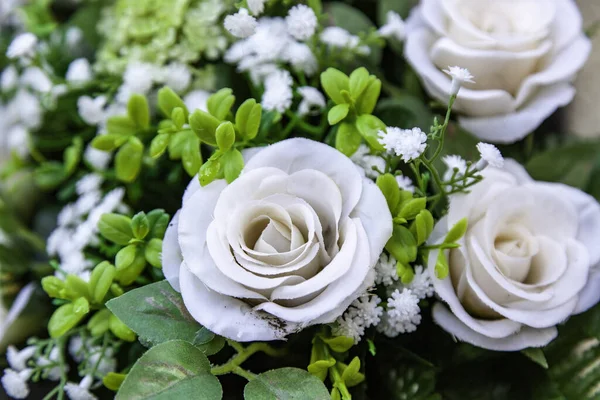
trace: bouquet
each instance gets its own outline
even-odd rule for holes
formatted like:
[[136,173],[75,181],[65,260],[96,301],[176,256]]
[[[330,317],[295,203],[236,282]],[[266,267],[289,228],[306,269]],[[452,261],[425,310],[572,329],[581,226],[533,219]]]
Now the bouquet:
[[91,400],[98,399],[400,399],[600,399],[600,148],[600,141],[572,136],[562,108],[578,96],[574,79],[590,55],[593,26],[585,24],[574,0],[385,0],[336,2],[276,0],[11,0],[0,3],[0,336],[2,398]]

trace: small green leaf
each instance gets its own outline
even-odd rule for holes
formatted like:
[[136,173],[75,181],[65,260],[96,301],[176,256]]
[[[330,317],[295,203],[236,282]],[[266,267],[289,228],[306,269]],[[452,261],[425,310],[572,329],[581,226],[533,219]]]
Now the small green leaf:
[[145,248],[145,258],[153,267],[160,268],[162,267],[161,257],[163,240],[156,238],[150,240],[147,244]]
[[415,218],[410,228],[411,233],[416,237],[418,246],[425,243],[433,230],[434,224],[434,220],[432,215],[427,209],[423,209]]
[[169,159],[174,160],[181,159],[182,157],[183,150],[187,142],[195,135],[191,130],[187,129],[188,130],[181,131],[174,134],[171,138],[168,145],[169,155]]
[[308,372],[320,379],[323,382],[327,376],[328,371],[330,367],[334,366],[336,364],[336,360],[334,358],[330,358],[327,360],[319,360],[312,363],[307,367]]
[[329,392],[321,380],[308,372],[297,368],[282,368],[261,373],[247,384],[244,390],[244,400],[329,400],[330,396]]
[[55,310],[48,323],[48,329],[49,333],[52,338],[57,338],[62,336],[77,325],[89,311],[89,303],[85,298],[81,298],[72,303],[64,304]]
[[130,329],[117,317],[113,314],[111,314],[109,320],[109,329],[114,335],[120,339],[128,342],[132,342],[136,340],[136,336],[134,332]]
[[115,158],[115,166],[117,178],[124,182],[133,182],[141,170],[144,148],[143,144],[137,137],[133,136],[119,149]]
[[382,85],[381,81],[373,76],[371,76],[368,84],[356,102],[356,107],[358,115],[365,114],[370,115],[374,110],[380,95]]
[[421,197],[419,198],[414,198],[403,204],[397,217],[403,218],[408,221],[414,219],[426,206],[426,197]]
[[161,209],[156,209],[151,211],[147,215],[149,220],[150,226],[150,237],[153,238],[163,239],[165,233],[170,219],[169,215]]
[[331,109],[328,114],[328,121],[330,125],[334,125],[338,123],[344,119],[348,115],[349,109],[349,104],[338,104]]
[[202,187],[206,186],[212,182],[218,177],[219,171],[221,167],[221,163],[217,160],[213,159],[209,159],[208,161],[203,164],[199,171],[199,180]]
[[184,145],[181,157],[183,166],[189,176],[195,176],[200,168],[202,164],[202,159],[200,151],[200,140],[197,136],[191,135],[188,138],[188,139]]
[[321,74],[320,78],[321,84],[327,95],[337,104],[342,104],[347,101],[341,93],[342,90],[349,90],[349,77],[342,72],[333,68],[329,68]]
[[56,276],[47,276],[42,278],[41,282],[43,290],[52,298],[63,298],[64,290],[65,289],[64,282]]
[[363,114],[358,117],[356,121],[356,127],[362,136],[372,149],[376,151],[383,151],[384,147],[379,142],[379,134],[380,130],[385,132],[386,126],[381,120],[376,117],[372,115],[367,114]]
[[127,105],[128,115],[138,129],[147,129],[150,124],[150,117],[148,104],[145,96],[138,94],[133,94],[130,98]]
[[135,238],[142,240],[147,236],[150,230],[150,226],[148,218],[144,212],[138,212],[132,219],[131,225],[133,233]]
[[158,104],[159,108],[162,112],[165,117],[170,118],[172,114],[174,108],[179,107],[184,111],[185,118],[187,119],[188,115],[188,111],[186,106],[182,99],[171,89],[167,87],[164,87],[158,91]]
[[370,82],[369,79],[369,73],[367,69],[363,67],[361,67],[354,70],[351,74],[349,78],[349,89],[352,99],[357,100],[362,93]]
[[521,353],[525,355],[528,358],[545,369],[548,369],[549,366],[543,351],[541,348],[528,348],[521,350]]
[[103,214],[98,224],[98,228],[102,236],[116,244],[126,246],[133,237],[133,232],[131,228],[131,220],[129,217],[112,213],[110,214]]
[[240,151],[236,149],[231,149],[223,154],[220,161],[223,166],[225,179],[229,183],[233,182],[237,178],[241,172],[244,166],[244,160],[242,155]]
[[187,399],[220,400],[223,394],[221,386],[217,378],[210,373],[210,363],[204,354],[190,343],[179,340],[175,340],[157,345],[146,352],[134,365],[123,382],[116,396],[115,400],[136,400],[151,399],[156,400]]
[[133,262],[135,258],[137,251],[137,245],[129,245],[118,251],[115,258],[115,262],[117,270],[122,270],[130,266]]
[[89,282],[92,301],[96,303],[101,304],[104,298],[108,292],[113,282],[116,272],[115,267],[106,261],[104,261],[97,265],[93,270]]
[[392,237],[387,241],[385,248],[397,261],[407,265],[408,264],[416,260],[417,252],[417,246],[415,237],[412,234],[406,227],[398,225],[394,225]]
[[383,174],[377,177],[376,182],[377,185],[383,194],[387,202],[388,206],[391,211],[395,210],[400,200],[400,189],[397,181],[392,174],[386,173],[388,174]]
[[220,121],[224,120],[227,116],[231,109],[235,101],[235,96],[232,95],[232,89],[228,88],[223,88],[210,96],[207,101],[207,108],[210,114]]
[[175,107],[172,112],[171,115],[171,119],[173,123],[178,130],[181,129],[186,122],[186,116],[184,110],[180,107]]
[[144,269],[146,265],[146,261],[144,253],[141,249],[136,247],[135,250],[136,250],[134,259],[130,264],[122,268],[117,265],[117,269],[116,280],[123,286],[129,286],[137,279]]
[[106,305],[115,315],[125,321],[128,327],[140,336],[154,345],[171,340],[178,339],[193,342],[197,333],[201,327],[188,312],[180,294],[172,289],[171,285],[166,280],[132,290],[117,298],[110,300]]
[[109,329],[109,323],[111,314],[109,310],[103,309],[95,313],[90,319],[87,324],[87,328],[90,332],[93,337],[98,337],[106,333]]
[[67,177],[65,170],[62,164],[58,162],[54,161],[45,162],[39,167],[35,171],[34,175],[34,179],[37,185],[41,188],[45,190],[49,190],[54,188],[61,184]]
[[210,114],[201,110],[196,110],[191,115],[189,119],[191,129],[194,131],[201,141],[212,146],[216,146],[217,144],[215,134],[216,134],[216,130],[220,124],[220,121]]
[[105,377],[104,375],[103,382],[104,386],[110,390],[115,391],[119,389],[123,382],[126,377],[126,374],[117,373],[113,372],[109,372]]
[[65,149],[63,156],[64,165],[65,171],[67,175],[71,175],[75,170],[81,159],[82,152],[83,148],[83,142],[81,138],[75,137],[73,140],[73,144]]
[[113,116],[108,119],[106,127],[109,134],[121,136],[130,136],[135,134],[137,130],[136,126],[133,120],[128,116]]
[[162,134],[158,134],[152,141],[150,147],[150,156],[153,158],[157,158],[161,156],[166,150],[169,145],[169,140],[170,142],[171,135],[164,133]]
[[229,150],[233,145],[235,141],[235,132],[233,124],[229,121],[225,121],[220,124],[217,128],[216,133],[216,138],[217,144],[220,150],[225,151]]
[[355,386],[364,381],[364,375],[360,371],[360,367],[361,363],[359,358],[355,356],[350,363],[344,370],[342,374],[342,379],[345,383],[347,387],[351,387]]
[[65,288],[68,298],[72,299],[76,299],[80,297],[90,299],[90,285],[85,281],[81,278],[76,275],[68,274],[65,280]]
[[321,338],[334,352],[342,353],[348,351],[354,344],[354,339],[350,337],[342,336],[338,336],[331,338]]
[[97,136],[91,141],[91,146],[99,150],[106,151],[111,151],[115,149],[120,146],[123,142],[123,136],[119,135],[111,134],[106,134],[104,135]]
[[360,134],[356,128],[354,124],[347,122],[342,122],[339,126],[336,137],[335,148],[344,154],[349,157],[353,155],[357,150],[362,142],[362,138]]
[[468,225],[468,219],[465,217],[457,222],[449,231],[444,239],[444,243],[454,243],[461,239],[467,231]]
[[448,261],[444,252],[445,251],[439,251],[438,254],[435,267],[434,272],[437,278],[441,280],[446,278],[448,276],[449,272],[449,268]]
[[215,334],[203,326],[196,334],[194,338],[193,343],[195,346],[207,344],[215,338]]
[[235,120],[236,122],[236,126],[241,135],[246,138],[251,139],[255,138],[260,128],[262,112],[262,106],[253,99],[248,99],[241,105],[237,111]]

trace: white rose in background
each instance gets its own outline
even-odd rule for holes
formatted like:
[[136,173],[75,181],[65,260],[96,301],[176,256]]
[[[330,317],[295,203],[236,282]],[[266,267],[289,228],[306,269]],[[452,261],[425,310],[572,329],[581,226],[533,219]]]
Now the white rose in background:
[[250,149],[245,152],[246,164],[241,176],[229,185],[223,180],[218,180],[202,188],[195,177],[184,194],[182,209],[176,214],[165,235],[162,258],[164,275],[176,290],[180,291],[188,311],[200,323],[217,334],[239,341],[276,340],[310,325],[333,322],[374,280],[373,268],[392,232],[392,218],[383,194],[373,182],[362,175],[349,158],[325,144],[304,139],[289,139],[262,149]]
[[[461,247],[447,252],[450,275],[442,280],[432,276],[436,292],[447,305],[435,304],[433,308],[434,322],[459,339],[490,350],[507,351],[544,346],[557,336],[556,326],[573,314],[585,311],[600,300],[600,206],[595,199],[579,190],[562,184],[533,181],[522,167],[513,160],[507,160],[503,171],[488,166],[482,173],[485,179],[473,187],[470,193],[451,196],[449,214],[437,223],[430,241],[438,244],[451,227],[465,217],[468,221],[468,230],[459,243]],[[438,251],[430,253],[429,270],[433,272]]]
[[521,139],[534,130],[558,108],[567,104],[573,99],[575,89],[570,83],[587,59],[592,45],[582,30],[582,19],[574,0],[421,0],[420,5],[414,9],[407,23],[408,34],[405,49],[406,58],[421,78],[428,93],[445,104],[450,96],[451,80],[442,70],[455,65],[468,69],[475,77],[475,83],[467,83],[460,91],[454,108],[463,115],[459,120],[462,126],[480,138],[490,142],[511,143]]

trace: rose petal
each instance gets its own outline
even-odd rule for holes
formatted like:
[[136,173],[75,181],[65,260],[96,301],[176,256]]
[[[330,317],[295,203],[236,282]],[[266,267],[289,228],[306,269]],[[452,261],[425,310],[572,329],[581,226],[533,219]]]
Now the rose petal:
[[508,111],[504,114],[494,116],[490,113],[488,117],[471,117],[463,116],[459,117],[459,121],[463,128],[470,132],[480,139],[495,143],[513,143],[523,138],[533,131],[548,117],[557,109],[570,103],[575,93],[574,87],[567,83],[560,83],[547,87],[541,88],[531,100],[516,111]]
[[579,297],[577,305],[573,313],[578,314],[586,311],[596,304],[600,301],[600,266],[596,265],[589,273],[588,282],[579,294]]
[[180,211],[177,211],[169,224],[164,236],[162,250],[162,270],[164,275],[167,280],[176,291],[180,292],[179,279],[180,267],[183,260],[178,240],[178,224]]
[[541,347],[551,342],[558,334],[557,329],[553,327],[542,329],[531,328],[526,326],[511,335],[499,338],[493,338],[477,332],[469,327],[455,316],[443,304],[437,303],[432,307],[432,314],[434,321],[449,333],[460,340],[482,348],[497,351],[516,351],[532,347]]
[[371,257],[371,266],[375,265],[385,245],[390,238],[393,230],[392,217],[388,206],[384,196],[378,186],[371,180],[363,178],[363,189],[361,197],[356,207],[350,217],[360,219],[368,238]]
[[555,51],[560,52],[566,46],[574,41],[577,36],[581,35],[583,22],[581,14],[576,3],[571,0],[555,0],[557,11],[552,26],[551,39],[554,43],[555,47]]
[[182,296],[186,307],[194,319],[214,333],[230,339],[242,342],[255,341],[266,341],[283,339],[286,335],[298,329],[296,325],[288,323],[262,313],[257,313],[245,302],[210,290],[190,271],[184,266],[181,271],[180,282]]
[[[342,218],[349,215],[360,199],[362,188],[360,175],[351,160],[335,149],[325,144],[301,138],[294,138],[285,140],[269,146],[261,152],[259,157],[253,157],[244,168],[244,172],[249,173],[253,170],[265,167],[272,167],[277,168],[289,174],[306,169],[316,170],[322,172],[334,181],[341,192],[343,201]],[[239,191],[236,195],[240,195]]]

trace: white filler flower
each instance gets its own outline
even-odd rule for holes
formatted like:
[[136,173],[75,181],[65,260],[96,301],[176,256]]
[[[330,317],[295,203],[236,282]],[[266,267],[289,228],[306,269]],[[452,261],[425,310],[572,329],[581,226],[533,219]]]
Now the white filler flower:
[[249,14],[247,9],[241,8],[238,12],[232,15],[228,15],[224,21],[224,27],[233,35],[240,38],[245,38],[254,34],[257,24],[256,19]]
[[302,41],[309,39],[315,32],[318,23],[317,18],[312,9],[305,5],[301,4],[295,6],[290,9],[287,18],[286,16],[286,21],[288,32],[295,38]]
[[28,32],[20,34],[13,39],[8,48],[6,53],[7,57],[12,59],[17,58],[28,58],[32,57],[35,53],[35,47],[37,43],[37,37],[33,34]]
[[239,178],[229,185],[223,180],[217,180],[202,188],[195,177],[185,192],[181,210],[176,214],[165,235],[162,254],[164,275],[175,289],[180,291],[188,311],[196,320],[216,334],[238,341],[276,340],[311,325],[333,322],[372,284],[375,264],[392,232],[392,220],[383,194],[372,181],[362,177],[349,158],[323,143],[298,138],[285,140],[262,149],[246,150],[246,159],[252,154]]
[[[440,303],[433,305],[433,320],[456,338],[480,347],[498,351],[513,351],[546,345],[557,336],[556,326],[572,315],[586,310],[598,302],[600,295],[600,207],[594,198],[577,189],[562,184],[533,181],[523,167],[512,160],[506,160],[502,170],[490,167],[482,171],[484,179],[471,188],[469,193],[452,195],[448,215],[437,223],[429,243],[440,243],[450,228],[463,218],[467,218],[468,228],[457,249],[447,250],[449,276],[442,280],[431,274],[436,293],[447,305]],[[428,271],[433,272],[438,255],[436,251],[430,253]]]

